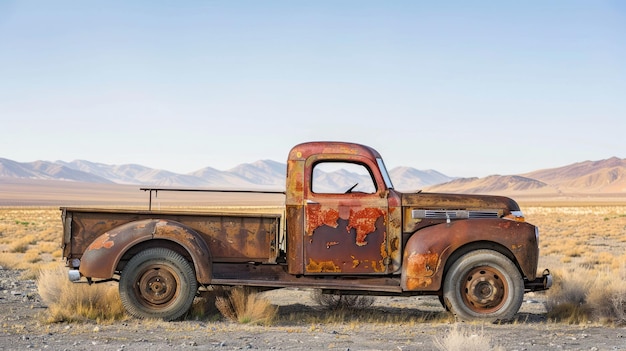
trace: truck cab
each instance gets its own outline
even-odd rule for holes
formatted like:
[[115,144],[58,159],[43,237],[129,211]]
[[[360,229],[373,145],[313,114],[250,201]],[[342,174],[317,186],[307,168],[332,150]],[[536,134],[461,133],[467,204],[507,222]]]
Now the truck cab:
[[[401,219],[400,215],[401,197],[394,189],[381,157],[373,148],[355,144],[318,142],[298,145],[291,150],[288,161],[286,201],[287,217],[288,251],[289,272],[293,274],[319,275],[350,274],[383,275],[397,272],[401,265]],[[350,170],[351,183],[343,184],[327,180],[336,172],[345,173]]]

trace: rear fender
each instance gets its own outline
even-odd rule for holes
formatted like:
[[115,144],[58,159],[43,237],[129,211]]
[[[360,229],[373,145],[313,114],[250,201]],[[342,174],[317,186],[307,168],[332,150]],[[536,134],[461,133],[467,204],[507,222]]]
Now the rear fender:
[[197,279],[201,283],[206,284],[210,283],[212,274],[211,269],[211,258],[209,249],[206,243],[196,231],[176,221],[157,219],[147,219],[124,224],[109,231],[96,238],[87,248],[82,256],[79,271],[83,277],[108,279],[112,278],[117,267],[124,254],[137,245],[152,239],[168,240],[177,244],[187,251],[193,262]]
[[447,261],[456,252],[473,244],[470,248],[475,249],[485,248],[495,249],[512,258],[514,262],[520,269],[523,276],[531,280],[535,278],[537,267],[538,253],[536,231],[536,227],[528,223],[502,219],[469,219],[444,223],[425,228],[414,233],[407,242],[403,255],[403,261],[401,275],[401,286],[404,291],[438,291],[441,287]]

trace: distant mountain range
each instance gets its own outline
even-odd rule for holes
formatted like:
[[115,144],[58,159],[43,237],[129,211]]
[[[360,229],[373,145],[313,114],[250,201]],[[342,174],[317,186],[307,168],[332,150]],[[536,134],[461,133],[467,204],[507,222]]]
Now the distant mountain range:
[[[57,161],[53,162],[41,161],[22,163],[0,157],[0,177],[42,180],[59,180],[105,184],[119,184],[149,186],[243,188],[252,189],[261,188],[284,189],[286,165],[272,160],[262,160],[251,163],[242,164],[229,170],[223,171],[207,167],[188,174],[180,174],[164,170],[154,169],[136,164],[110,165],[82,160],[76,160],[71,162]],[[415,191],[500,194],[565,194],[622,193],[626,192],[626,159],[614,158],[598,161],[587,161],[557,168],[545,169],[518,175],[493,175],[481,178],[454,178],[433,170],[420,170],[408,167],[398,167],[391,170],[390,175],[396,188],[402,191]],[[327,182],[350,184],[350,178],[360,176],[347,174],[343,180],[329,177]]]
[[[286,164],[270,160],[262,160],[251,163],[242,164],[226,171],[222,171],[209,167],[204,168],[188,174],[180,174],[164,170],[155,169],[136,164],[110,165],[82,160],[76,160],[71,162],[57,161],[53,162],[41,161],[22,163],[0,157],[0,177],[40,180],[58,180],[110,184],[131,184],[145,186],[198,187],[243,188],[264,188],[283,189],[285,185]],[[416,191],[426,186],[445,182],[455,179],[433,170],[423,171],[407,167],[399,167],[389,171],[395,186],[399,189]],[[328,177],[327,182],[348,184],[353,179],[357,179],[361,176],[354,174],[346,174],[343,180]]]

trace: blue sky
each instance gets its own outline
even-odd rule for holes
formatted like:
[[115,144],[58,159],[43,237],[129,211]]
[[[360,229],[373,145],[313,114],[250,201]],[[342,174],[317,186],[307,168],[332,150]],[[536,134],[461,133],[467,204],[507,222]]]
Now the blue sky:
[[520,173],[583,161],[626,156],[626,5],[619,1],[269,1],[0,1],[0,156],[21,162],[83,159],[110,164],[135,163],[185,174],[209,166],[222,170],[264,158],[284,162],[290,147],[311,140],[344,140],[371,145],[384,155],[388,168],[403,166],[436,170],[450,176],[479,176]]

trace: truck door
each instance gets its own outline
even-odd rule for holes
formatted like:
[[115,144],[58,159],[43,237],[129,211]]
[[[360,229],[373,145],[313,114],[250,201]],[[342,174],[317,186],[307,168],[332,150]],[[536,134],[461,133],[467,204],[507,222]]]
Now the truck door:
[[309,187],[305,190],[305,231],[303,240],[305,265],[304,274],[383,274],[388,272],[387,267],[389,259],[386,228],[388,215],[388,205],[384,186],[378,182],[372,171],[376,165],[369,164],[370,159],[355,156],[349,162],[332,160],[331,156],[324,155],[312,160],[307,160],[307,174]]

